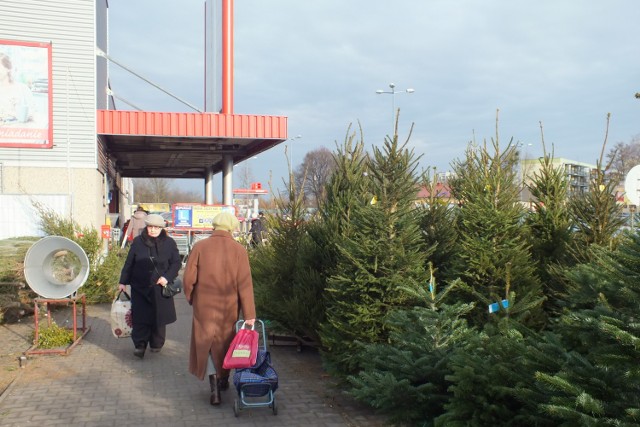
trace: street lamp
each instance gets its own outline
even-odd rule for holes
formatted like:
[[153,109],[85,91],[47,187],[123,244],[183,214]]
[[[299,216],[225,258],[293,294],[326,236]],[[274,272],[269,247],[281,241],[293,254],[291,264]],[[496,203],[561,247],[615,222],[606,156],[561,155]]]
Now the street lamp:
[[396,91],[396,86],[394,83],[390,83],[389,86],[391,90],[389,91],[385,91],[380,89],[376,90],[376,94],[390,94],[392,99],[392,118],[394,122],[395,120],[395,94],[400,93],[406,93],[410,94],[415,92],[413,88],[409,88],[405,90],[401,91]]
[[[289,172],[290,176],[292,174],[293,156],[292,147],[291,142],[287,143],[287,148],[289,152]],[[287,140],[288,141],[293,141],[302,138],[302,135],[298,135],[296,136]]]

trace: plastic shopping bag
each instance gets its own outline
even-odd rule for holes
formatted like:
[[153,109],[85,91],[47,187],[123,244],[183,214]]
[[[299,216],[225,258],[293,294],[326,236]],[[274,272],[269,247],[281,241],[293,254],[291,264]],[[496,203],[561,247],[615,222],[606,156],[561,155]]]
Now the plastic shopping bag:
[[258,345],[259,337],[258,332],[253,329],[245,329],[243,324],[242,328],[238,330],[238,331],[231,343],[223,362],[223,369],[234,369],[249,368],[255,365],[258,352]]
[[131,299],[128,293],[124,291],[120,291],[117,295],[112,304],[111,311],[111,324],[112,334],[117,338],[130,337],[132,329],[131,304]]

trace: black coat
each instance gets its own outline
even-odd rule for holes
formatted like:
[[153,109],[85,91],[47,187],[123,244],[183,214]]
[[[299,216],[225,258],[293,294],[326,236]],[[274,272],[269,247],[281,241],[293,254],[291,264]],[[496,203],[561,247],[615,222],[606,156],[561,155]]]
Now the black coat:
[[175,241],[163,229],[157,238],[150,237],[145,227],[140,235],[133,240],[122,270],[119,283],[131,285],[132,319],[134,324],[143,324],[160,326],[175,322],[177,318],[173,298],[165,298],[161,295],[162,287],[156,284],[159,277],[163,276],[171,283],[178,275],[181,265],[180,255]]
[[261,219],[256,218],[251,220],[251,226],[249,231],[252,235],[252,239],[251,239],[253,244],[260,244],[262,243],[264,228]]

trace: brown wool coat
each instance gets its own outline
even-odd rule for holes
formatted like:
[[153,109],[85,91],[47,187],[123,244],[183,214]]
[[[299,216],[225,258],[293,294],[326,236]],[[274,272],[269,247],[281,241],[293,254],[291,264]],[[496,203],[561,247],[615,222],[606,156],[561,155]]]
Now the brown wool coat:
[[211,236],[196,243],[189,254],[183,276],[183,284],[185,296],[191,303],[193,308],[193,318],[190,351],[189,371],[200,379],[204,379],[209,351],[211,351],[218,376],[229,376],[229,370],[222,370],[222,363],[229,345],[235,334],[235,323],[238,319],[240,309],[245,319],[256,318],[252,279],[247,251],[241,244],[235,241],[229,232],[217,230]]

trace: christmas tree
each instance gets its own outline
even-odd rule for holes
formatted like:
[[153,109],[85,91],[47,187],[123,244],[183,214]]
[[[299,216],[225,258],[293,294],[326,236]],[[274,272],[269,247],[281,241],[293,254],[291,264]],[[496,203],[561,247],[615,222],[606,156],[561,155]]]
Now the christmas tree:
[[[472,324],[479,326],[505,315],[510,315],[531,325],[543,326],[544,318],[541,307],[543,297],[539,280],[536,275],[526,237],[526,228],[523,224],[525,213],[519,199],[520,189],[516,171],[517,157],[515,145],[509,143],[503,152],[496,139],[491,145],[485,143],[481,146],[470,145],[466,152],[466,159],[454,163],[455,176],[450,182],[452,192],[461,205],[458,214],[458,240],[456,273],[460,278],[467,293],[458,297],[478,302],[478,309],[473,313]],[[493,315],[488,307],[495,307],[499,313]],[[501,304],[507,310],[499,310]]]
[[475,333],[467,324],[464,318],[474,306],[461,303],[450,305],[443,303],[448,289],[441,292],[437,289],[434,277],[419,290],[405,289],[417,296],[421,304],[411,309],[399,309],[391,313],[386,322],[386,327],[389,331],[388,342],[365,345],[361,355],[363,370],[356,376],[351,376],[349,380],[352,387],[349,394],[390,416],[390,421],[427,426],[432,425],[434,419],[444,412],[444,405],[449,402],[450,396],[448,390],[450,382],[444,378],[449,374],[449,359],[458,346],[464,345]]
[[640,369],[637,364],[640,357],[640,324],[638,320],[638,302],[640,298],[640,236],[636,234],[625,240],[612,252],[599,246],[592,252],[593,262],[572,268],[566,276],[574,283],[576,300],[580,301],[572,311],[567,311],[553,328],[567,350],[560,370],[544,369],[537,374],[538,385],[545,393],[540,396],[540,408],[565,425],[607,425],[640,426]]
[[549,314],[553,316],[560,308],[562,298],[566,296],[566,291],[564,282],[557,271],[564,267],[573,264],[573,259],[568,252],[573,243],[570,214],[567,205],[567,184],[563,168],[553,166],[553,152],[547,153],[545,148],[544,155],[540,160],[540,167],[534,174],[527,186],[533,199],[533,209],[526,218],[530,233],[532,260],[536,261],[537,269],[537,274],[541,279],[544,293],[547,298],[544,304],[545,310]]
[[354,169],[349,170],[352,182],[361,193],[347,191],[347,197],[357,197],[360,203],[337,202],[338,195],[333,199],[338,206],[349,206],[349,210],[343,209],[341,215],[348,215],[349,229],[345,232],[345,227],[336,242],[337,256],[335,270],[327,282],[327,320],[321,331],[322,342],[326,350],[324,355],[328,367],[338,373],[345,374],[356,372],[359,368],[358,350],[360,345],[385,341],[389,335],[385,325],[385,317],[396,308],[411,306],[416,300],[400,287],[416,288],[426,281],[425,263],[427,252],[420,235],[414,202],[419,180],[416,171],[417,160],[412,151],[406,149],[407,142],[400,144],[396,135],[386,138],[382,148],[374,147],[373,154],[361,176],[353,176]]

